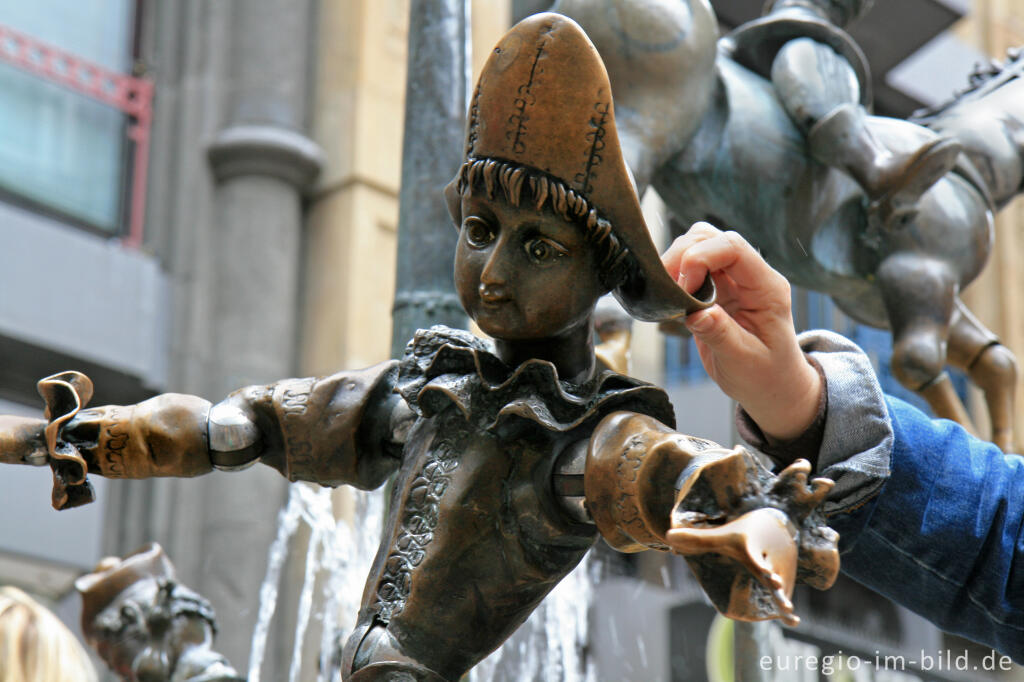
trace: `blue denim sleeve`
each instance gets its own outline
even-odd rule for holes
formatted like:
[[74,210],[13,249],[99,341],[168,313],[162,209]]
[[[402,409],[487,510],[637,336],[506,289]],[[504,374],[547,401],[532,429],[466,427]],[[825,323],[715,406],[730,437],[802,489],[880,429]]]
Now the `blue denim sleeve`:
[[885,397],[894,434],[888,479],[877,493],[855,508],[830,516],[830,523],[840,534],[842,570],[865,585],[916,612],[942,628],[990,646],[1022,663],[1024,656],[1024,458],[1004,454],[992,444],[974,438],[953,422],[934,420],[897,398]]

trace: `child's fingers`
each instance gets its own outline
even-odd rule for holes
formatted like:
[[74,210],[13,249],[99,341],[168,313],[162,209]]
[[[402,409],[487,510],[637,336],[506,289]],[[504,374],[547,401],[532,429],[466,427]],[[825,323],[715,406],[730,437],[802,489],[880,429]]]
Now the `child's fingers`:
[[685,325],[707,348],[719,361],[730,362],[739,362],[748,357],[753,349],[763,347],[763,343],[743,327],[718,304],[707,309],[688,315],[685,319]]
[[[700,242],[721,234],[721,232],[706,222],[697,222],[684,235],[677,237],[661,257],[663,264],[671,277],[682,285],[679,266],[681,258],[687,249]],[[694,290],[699,286],[703,279],[702,277],[694,286]]]
[[694,264],[678,274],[676,278],[676,283],[689,294],[695,294],[699,289],[707,277],[709,273],[708,269],[700,266],[700,264]]
[[725,271],[739,287],[756,291],[785,293],[788,295],[788,284],[782,276],[771,268],[750,244],[735,232],[726,232],[702,239],[690,245],[681,252],[678,265],[679,273],[688,282],[703,272],[714,272]]

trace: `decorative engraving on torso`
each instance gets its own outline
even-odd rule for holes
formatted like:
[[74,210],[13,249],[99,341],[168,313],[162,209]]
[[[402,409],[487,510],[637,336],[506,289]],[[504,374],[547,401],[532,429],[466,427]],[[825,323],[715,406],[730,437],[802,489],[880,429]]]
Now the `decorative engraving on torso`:
[[439,516],[441,499],[449,487],[452,472],[459,465],[452,443],[443,437],[439,437],[428,450],[423,460],[422,467],[409,485],[407,495],[401,510],[400,529],[383,568],[372,610],[382,622],[386,623],[403,609],[411,587],[412,574],[425,557],[427,547],[433,539]]

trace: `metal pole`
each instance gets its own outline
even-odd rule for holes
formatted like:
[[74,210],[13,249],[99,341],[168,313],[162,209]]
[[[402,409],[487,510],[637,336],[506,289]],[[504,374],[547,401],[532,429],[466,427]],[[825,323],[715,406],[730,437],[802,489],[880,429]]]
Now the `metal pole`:
[[768,670],[760,665],[762,656],[769,655],[772,650],[770,636],[773,627],[780,627],[770,621],[762,622],[753,622],[734,621],[734,652],[735,678],[736,682],[768,682],[769,678]]
[[554,3],[553,0],[512,0],[511,11],[512,24],[514,24],[528,16],[538,13],[549,11]]
[[468,322],[455,294],[452,266],[457,236],[442,195],[443,188],[454,176],[461,162],[464,148],[464,130],[470,83],[470,39],[469,0],[412,0],[410,4],[409,43],[399,215],[396,290],[393,313],[392,356],[400,356],[416,329],[436,324],[465,328]]

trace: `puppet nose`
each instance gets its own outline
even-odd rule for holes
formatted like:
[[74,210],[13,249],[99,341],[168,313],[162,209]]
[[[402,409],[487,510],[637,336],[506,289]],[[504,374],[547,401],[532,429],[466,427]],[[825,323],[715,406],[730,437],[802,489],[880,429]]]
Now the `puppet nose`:
[[483,303],[495,303],[509,298],[508,277],[509,260],[502,240],[494,246],[479,277],[478,293]]
[[480,298],[485,302],[490,303],[502,301],[508,298],[506,287],[502,284],[498,283],[494,283],[482,282],[478,288]]

